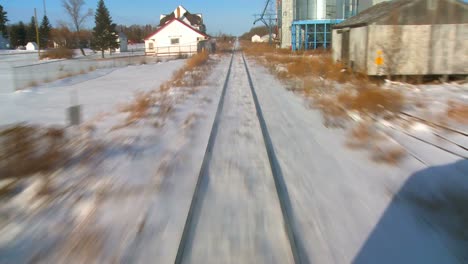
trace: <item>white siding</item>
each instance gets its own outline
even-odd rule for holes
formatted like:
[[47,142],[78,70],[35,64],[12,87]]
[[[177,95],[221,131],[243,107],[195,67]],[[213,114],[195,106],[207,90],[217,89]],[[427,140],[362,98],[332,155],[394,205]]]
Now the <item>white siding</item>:
[[[149,37],[145,42],[145,49],[146,53],[152,54],[157,53],[158,55],[162,55],[170,53],[174,55],[178,53],[192,54],[197,52],[197,44],[199,40],[206,39],[205,36],[195,31],[188,26],[184,25],[179,20],[174,20],[157,33]],[[172,44],[170,39],[179,39],[179,44]],[[150,50],[150,43],[152,43],[154,48]]]
[[256,35],[254,35],[253,37],[252,35],[251,42],[263,42],[262,38],[260,36]]

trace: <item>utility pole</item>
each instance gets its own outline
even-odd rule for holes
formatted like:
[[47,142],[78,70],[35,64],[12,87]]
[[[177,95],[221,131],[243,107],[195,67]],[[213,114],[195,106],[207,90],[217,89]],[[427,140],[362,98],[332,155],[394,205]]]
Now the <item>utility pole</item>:
[[39,31],[37,15],[36,8],[34,8],[35,25],[36,27],[36,37],[38,48],[38,58],[40,61],[40,46]]
[[264,8],[262,14],[256,15],[254,15],[256,19],[255,20],[253,24],[255,25],[257,22],[261,21],[268,28],[269,32],[269,43],[271,46],[273,37],[272,38],[274,28],[276,27],[277,15],[275,12],[271,12],[271,6],[272,2],[271,0],[267,0]]

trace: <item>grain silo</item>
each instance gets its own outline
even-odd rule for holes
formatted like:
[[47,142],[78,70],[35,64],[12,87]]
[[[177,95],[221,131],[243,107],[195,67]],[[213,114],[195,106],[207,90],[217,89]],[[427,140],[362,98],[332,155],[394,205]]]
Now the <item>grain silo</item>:
[[278,20],[278,25],[281,44],[281,48],[291,48],[292,50],[305,49],[328,48],[331,42],[331,27],[336,24],[341,22],[345,19],[357,14],[360,11],[382,0],[277,0]]

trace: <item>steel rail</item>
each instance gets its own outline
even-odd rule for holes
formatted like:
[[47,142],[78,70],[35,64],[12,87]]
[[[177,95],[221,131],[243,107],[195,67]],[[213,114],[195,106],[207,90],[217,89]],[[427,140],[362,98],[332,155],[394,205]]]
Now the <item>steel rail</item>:
[[268,130],[254,86],[244,54],[242,52],[242,57],[247,74],[248,80],[255,106],[263,137],[265,146],[269,160],[280,205],[282,212],[284,222],[286,231],[295,263],[308,263],[307,256],[304,251],[301,242],[298,238],[293,219],[292,207],[287,188],[282,171],[281,167],[276,156],[273,144],[270,136]]
[[195,206],[196,207],[200,198],[200,186],[202,182],[204,177],[207,173],[209,166],[209,162],[210,162],[219,125],[222,111],[224,106],[224,101],[227,88],[231,73],[232,65],[233,63],[234,53],[233,51],[231,58],[226,78],[223,87],[222,92],[217,108],[216,114],[213,123],[208,142],[205,152],[204,157],[198,177],[188,214],[186,220],[181,238],[177,252],[176,258],[174,263],[178,264],[182,263],[185,250],[187,248],[190,230],[191,225],[195,210]]

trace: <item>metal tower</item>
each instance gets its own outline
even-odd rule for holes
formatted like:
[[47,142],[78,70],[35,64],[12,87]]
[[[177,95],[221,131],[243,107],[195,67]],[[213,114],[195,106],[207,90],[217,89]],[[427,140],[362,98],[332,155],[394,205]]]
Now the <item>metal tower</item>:
[[275,7],[272,5],[273,1],[271,0],[267,0],[264,8],[262,13],[260,14],[254,15],[255,17],[255,21],[253,22],[254,26],[259,21],[263,23],[268,29],[269,33],[269,44],[271,45],[273,41],[273,33],[276,29],[277,15],[275,11]]

